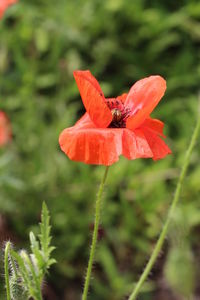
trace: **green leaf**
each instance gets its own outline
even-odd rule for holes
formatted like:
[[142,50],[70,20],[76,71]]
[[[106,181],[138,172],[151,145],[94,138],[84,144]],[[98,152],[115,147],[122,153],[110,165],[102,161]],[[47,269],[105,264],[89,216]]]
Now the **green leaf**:
[[38,274],[44,273],[44,271],[43,270],[45,265],[44,258],[39,248],[39,243],[36,239],[35,234],[34,236],[33,232],[30,232],[30,237],[31,249],[33,254],[32,257],[32,261],[34,266],[37,271]]
[[50,258],[50,255],[55,248],[55,247],[50,245],[51,240],[50,231],[50,219],[49,212],[45,203],[43,203],[40,227],[41,232],[39,236],[39,242],[32,231],[29,235],[30,241],[30,246],[33,253],[29,254],[24,250],[17,252],[10,248],[9,271],[11,276],[12,282],[12,288],[11,292],[14,299],[20,298],[23,293],[23,299],[26,294],[28,298],[41,299],[41,285],[44,277],[48,269],[52,264],[56,263],[56,259]]
[[49,259],[48,263],[48,267],[52,266],[51,265],[56,263],[57,261],[56,260],[52,258],[53,259]]
[[[55,260],[51,259],[50,260],[50,255],[55,248],[54,246],[50,246],[51,239],[52,239],[50,235],[51,226],[50,225],[50,217],[48,209],[45,203],[46,202],[43,202],[42,209],[41,220],[40,227],[41,233],[39,236],[39,238],[41,246],[41,251],[39,251],[41,254],[43,258],[43,264],[44,274],[48,268],[54,263],[55,263]],[[34,248],[32,249],[36,252],[33,254],[37,255],[36,257],[40,264],[41,267],[42,265],[42,263],[40,259],[40,256],[37,249],[38,246],[35,238],[31,233],[31,237],[33,245],[35,244]],[[36,250],[35,248],[36,246]]]
[[49,246],[51,241],[50,232],[51,227],[50,226],[50,219],[49,212],[45,203],[46,202],[43,202],[42,209],[41,220],[40,227],[41,233],[39,236],[40,241],[41,245],[41,249],[44,255],[44,257],[48,258],[49,256]]

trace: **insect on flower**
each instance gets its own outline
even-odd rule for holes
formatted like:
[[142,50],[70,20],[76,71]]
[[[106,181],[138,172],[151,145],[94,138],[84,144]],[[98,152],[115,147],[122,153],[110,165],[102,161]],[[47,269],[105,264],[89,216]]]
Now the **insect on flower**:
[[0,0],[0,18],[2,18],[4,13],[9,6],[17,2],[17,0]]
[[144,158],[152,158],[156,160],[160,159],[171,153],[171,151],[161,138],[161,135],[164,139],[163,131],[164,123],[159,120],[150,118],[150,115],[164,94],[166,89],[166,81],[160,76],[151,76],[137,81],[131,88],[129,92],[115,98],[105,98],[100,86],[98,82],[88,70],[84,71],[75,71],[74,75],[86,112],[81,118],[73,127],[67,128],[60,134],[59,141],[61,149],[70,159],[83,162],[88,164],[111,165],[118,161],[120,154],[129,159]]

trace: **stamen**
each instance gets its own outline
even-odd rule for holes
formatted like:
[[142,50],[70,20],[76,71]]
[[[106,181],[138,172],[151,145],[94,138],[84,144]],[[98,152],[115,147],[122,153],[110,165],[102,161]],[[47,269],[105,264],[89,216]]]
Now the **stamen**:
[[125,107],[124,106],[124,105],[120,100],[112,98],[107,98],[106,101],[107,105],[109,108],[112,114],[112,121],[110,125],[108,126],[111,128],[125,128],[126,126],[126,120],[130,114],[130,112],[129,108]]

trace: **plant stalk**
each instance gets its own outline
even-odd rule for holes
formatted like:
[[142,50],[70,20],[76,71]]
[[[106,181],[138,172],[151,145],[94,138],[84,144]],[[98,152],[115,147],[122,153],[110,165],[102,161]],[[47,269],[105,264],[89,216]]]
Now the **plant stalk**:
[[84,287],[83,291],[82,300],[86,300],[87,298],[88,291],[90,282],[92,269],[94,258],[97,240],[98,238],[98,231],[100,219],[101,201],[105,183],[107,176],[109,167],[107,166],[105,170],[105,172],[101,182],[97,196],[96,202],[95,215],[94,228],[92,237],[92,241],[91,246],[90,253],[87,270]]
[[199,114],[198,118],[189,146],[187,150],[180,175],[178,181],[175,192],[169,212],[166,220],[159,237],[152,254],[142,274],[133,291],[129,297],[128,300],[135,300],[142,286],[149,274],[158,256],[163,244],[167,234],[170,222],[172,220],[174,212],[176,208],[178,201],[180,197],[180,193],[183,181],[186,175],[186,174],[190,160],[191,155],[199,134],[200,128],[200,116]]
[[11,300],[10,286],[9,279],[9,260],[8,262],[9,256],[10,247],[10,243],[9,240],[6,244],[5,249],[4,265],[5,272],[5,276],[6,290],[7,300]]

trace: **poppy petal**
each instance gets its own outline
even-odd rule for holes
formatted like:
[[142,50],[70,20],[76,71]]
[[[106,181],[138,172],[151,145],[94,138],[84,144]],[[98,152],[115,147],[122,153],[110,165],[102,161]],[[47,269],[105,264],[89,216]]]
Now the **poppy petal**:
[[123,134],[123,154],[126,158],[130,159],[143,158],[153,157],[153,154],[150,148],[145,136],[141,130],[135,130],[134,132],[128,129],[124,129]]
[[123,94],[117,97],[116,100],[118,100],[122,102],[124,104],[126,100],[128,94],[127,93],[123,93]]
[[1,147],[5,145],[11,140],[12,136],[11,127],[10,122],[8,118],[4,112],[0,111],[0,147]]
[[73,128],[78,129],[96,128],[95,124],[91,121],[89,114],[86,112],[76,123],[73,127]]
[[150,147],[153,154],[153,160],[158,160],[163,158],[167,155],[172,153],[170,149],[160,137],[147,128],[143,128],[142,130]]
[[164,133],[163,135],[164,124],[163,122],[157,119],[148,118],[142,123],[141,127],[146,127],[148,128],[157,134],[161,135],[161,136],[165,137]]
[[89,71],[74,71],[74,75],[77,85],[79,89],[82,100],[86,110],[89,113],[90,117],[93,122],[97,127],[106,128],[112,121],[112,114],[105,101],[105,98],[98,82]]
[[64,130],[61,134],[59,140],[60,146],[62,150],[71,160],[80,161],[88,164],[105,165],[111,165],[117,161],[122,151],[121,144],[123,129],[112,130],[114,129],[101,129],[97,128],[77,129],[73,127]]
[[131,111],[131,116],[127,120],[126,124],[128,128],[133,130],[138,127],[143,123],[146,118],[148,118],[151,113],[157,105],[161,99],[165,92],[166,88],[166,82],[161,76],[155,75],[157,76],[151,76],[138,81],[133,85],[129,92],[125,102],[125,106],[129,107]]
[[87,112],[73,127],[65,129],[61,134],[59,138],[60,146],[62,150],[71,160],[80,161],[88,164],[107,165],[111,165],[116,162],[121,154],[130,159],[153,157],[153,154],[144,134],[143,134],[142,130],[135,130],[134,132],[128,129],[124,128],[111,128],[103,129],[95,128],[94,125],[89,116]]

